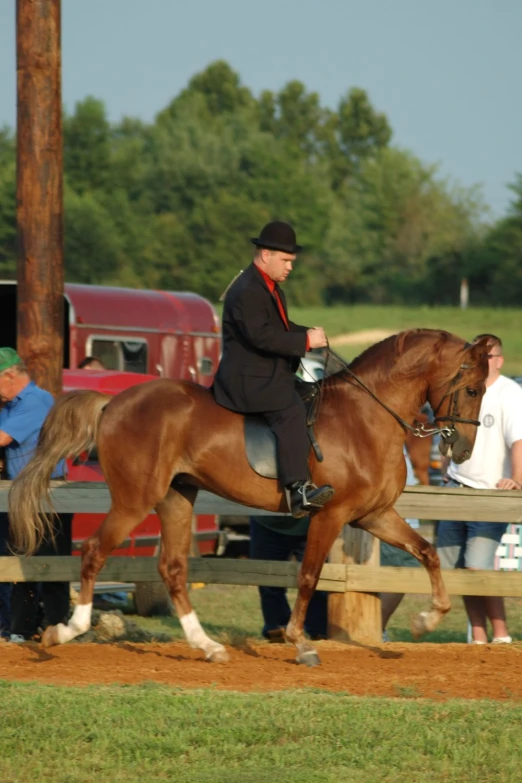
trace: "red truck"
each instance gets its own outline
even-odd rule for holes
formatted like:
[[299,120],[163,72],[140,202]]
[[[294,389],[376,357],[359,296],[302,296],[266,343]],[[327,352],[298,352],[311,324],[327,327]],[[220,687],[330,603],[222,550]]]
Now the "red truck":
[[[212,383],[221,352],[221,335],[219,318],[211,303],[197,294],[131,289],[66,283],[64,294],[64,360],[63,391],[88,388],[115,394],[133,385],[161,377],[189,380],[209,387]],[[156,554],[159,540],[159,522],[156,515],[151,514],[115,554],[128,555]],[[0,324],[2,345],[16,347],[16,281],[0,281]],[[199,554],[214,554],[219,534],[218,517],[211,515],[199,515],[194,519],[195,535]],[[73,521],[73,538],[77,550],[82,542],[101,522],[102,514],[75,514]],[[92,461],[70,465],[69,480],[88,481],[102,481],[103,477],[98,462]],[[81,370],[77,367],[87,355],[101,360],[107,371]]]

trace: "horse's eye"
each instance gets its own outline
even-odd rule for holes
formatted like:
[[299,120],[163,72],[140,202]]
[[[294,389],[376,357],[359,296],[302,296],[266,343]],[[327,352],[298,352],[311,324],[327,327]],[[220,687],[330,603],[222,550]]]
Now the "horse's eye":
[[467,388],[466,391],[468,396],[472,397],[476,397],[477,395],[477,390],[472,388]]

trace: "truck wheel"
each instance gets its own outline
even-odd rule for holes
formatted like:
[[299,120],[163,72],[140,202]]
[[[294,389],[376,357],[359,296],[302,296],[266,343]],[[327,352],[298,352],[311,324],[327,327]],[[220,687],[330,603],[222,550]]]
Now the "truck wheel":
[[154,615],[165,616],[173,615],[173,605],[171,599],[163,582],[139,582],[135,584],[134,601],[136,613],[140,616],[145,617],[149,617]]

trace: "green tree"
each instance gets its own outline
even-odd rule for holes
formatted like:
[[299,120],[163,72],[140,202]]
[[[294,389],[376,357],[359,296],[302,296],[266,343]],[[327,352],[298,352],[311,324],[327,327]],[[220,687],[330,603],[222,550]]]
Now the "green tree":
[[320,245],[329,217],[330,194],[327,178],[321,178],[310,169],[297,149],[290,144],[256,128],[245,113],[223,117],[209,128],[198,120],[199,98],[185,104],[176,118],[163,115],[152,132],[153,147],[147,177],[156,215],[161,219],[157,222],[152,264],[161,267],[160,279],[164,282],[169,271],[178,286],[197,279],[207,295],[217,297],[237,270],[238,265],[244,266],[252,252],[248,237],[259,231],[263,223],[271,219],[286,219],[295,224],[308,247],[312,249]]
[[195,96],[200,98],[199,107],[200,119],[208,123],[225,114],[231,115],[243,111],[254,112],[256,108],[256,102],[250,90],[241,84],[240,76],[225,61],[219,60],[210,64],[206,69],[192,77],[187,86],[157,117],[161,121],[165,116],[176,117],[179,111],[183,111],[186,103],[192,103]]
[[450,263],[459,283],[459,265],[471,244],[482,213],[482,204],[473,191],[452,189],[436,177],[436,168],[425,166],[412,154],[388,147],[372,158],[362,162],[359,173],[346,193],[343,210],[338,207],[330,234],[327,296],[330,300],[355,298],[378,302],[443,301],[448,290],[447,280],[444,286],[442,272]]
[[[287,286],[292,300],[303,304],[322,301],[456,302],[461,275],[470,277],[473,292],[500,303],[520,297],[522,214],[522,179],[514,184],[515,199],[509,214],[484,234],[484,212],[479,195],[472,190],[455,188],[438,177],[436,169],[422,163],[415,156],[390,146],[391,130],[387,117],[376,109],[363,89],[353,88],[342,97],[335,111],[322,107],[319,95],[295,79],[276,92],[265,90],[256,98],[228,63],[218,60],[196,75],[150,125],[129,117],[110,124],[103,103],[90,96],[76,105],[72,115],[64,114],[65,208],[66,271],[69,280],[196,290],[215,300],[234,275],[250,261],[253,249],[248,240],[269,220],[278,219],[292,222],[305,249]],[[0,271],[7,276],[15,271],[15,147],[12,133],[0,130]]]
[[392,134],[386,115],[378,112],[374,109],[365,90],[353,87],[339,102],[337,112],[329,117],[324,130],[324,139],[330,161],[332,182],[334,189],[339,189],[344,185],[359,171],[363,161],[372,157],[389,144]]
[[151,127],[136,119],[126,117],[110,128],[110,146],[111,152],[105,186],[105,190],[124,190],[132,203],[136,204],[141,208],[150,209],[150,203],[142,203],[148,198],[144,184],[152,143],[151,137],[152,131]]
[[483,301],[495,306],[502,304],[519,306],[522,299],[522,174],[517,174],[515,181],[510,187],[515,197],[512,201],[506,217],[498,221],[490,230],[473,256],[469,271],[471,294],[473,301]]
[[309,93],[301,82],[295,80],[290,82],[276,95],[268,91],[264,91],[261,95],[258,102],[258,110],[260,121],[260,129],[269,133],[277,139],[283,139],[292,146],[300,150],[309,159],[322,153],[321,145],[324,134],[323,127],[329,120],[331,113],[321,107],[319,95],[315,92]]
[[66,279],[71,282],[98,284],[108,284],[119,280],[125,265],[124,244],[114,220],[107,210],[93,194],[77,194],[70,188],[65,189],[65,261]]
[[74,114],[70,115],[65,114],[63,121],[63,135],[64,143],[63,154],[65,174],[73,187],[79,193],[106,187],[108,182],[111,159],[111,131],[103,102],[92,97],[88,97],[82,101],[76,104]]
[[7,128],[2,128],[0,132],[0,273],[3,277],[11,279],[16,276],[16,159],[15,142],[12,132]]
[[238,173],[240,156],[238,148],[242,138],[250,131],[243,117],[222,117],[210,126],[201,121],[201,105],[203,100],[202,96],[193,96],[178,108],[176,116],[161,114],[151,133],[150,153],[145,180],[146,187],[150,195],[154,211],[160,213],[172,211],[178,213],[193,209],[202,198],[215,195],[223,188],[233,187]]

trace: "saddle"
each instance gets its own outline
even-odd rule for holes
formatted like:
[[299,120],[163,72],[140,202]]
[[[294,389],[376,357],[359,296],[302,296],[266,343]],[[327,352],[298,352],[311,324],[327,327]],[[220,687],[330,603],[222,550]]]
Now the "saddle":
[[[248,413],[245,417],[245,445],[248,462],[254,471],[263,477],[275,479],[278,477],[276,452],[276,440],[275,436],[262,416]],[[305,405],[306,411],[306,425],[311,448],[313,448],[318,461],[323,462],[323,456],[314,432],[314,426],[317,415],[320,396],[320,388],[316,383],[303,381],[296,377],[295,386]]]

